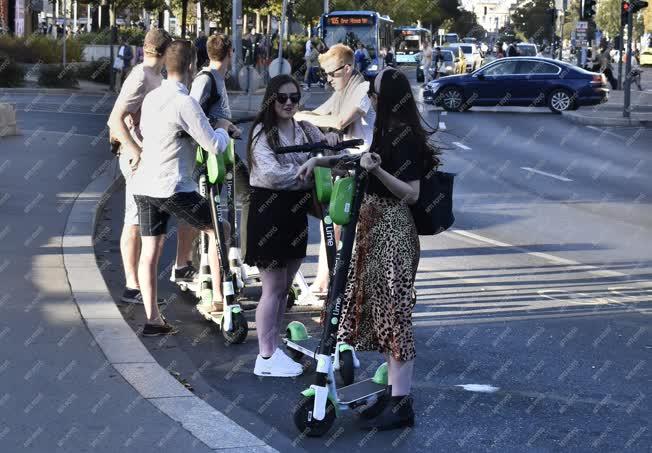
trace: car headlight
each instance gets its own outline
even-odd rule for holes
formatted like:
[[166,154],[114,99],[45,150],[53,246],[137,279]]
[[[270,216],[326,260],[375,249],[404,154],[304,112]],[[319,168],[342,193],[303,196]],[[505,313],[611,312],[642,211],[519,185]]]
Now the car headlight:
[[440,85],[438,82],[432,81],[430,82],[429,82],[427,86],[430,91],[435,92],[436,92]]
[[368,68],[369,71],[377,71],[378,69],[378,65],[376,64],[372,64],[374,65],[370,65]]

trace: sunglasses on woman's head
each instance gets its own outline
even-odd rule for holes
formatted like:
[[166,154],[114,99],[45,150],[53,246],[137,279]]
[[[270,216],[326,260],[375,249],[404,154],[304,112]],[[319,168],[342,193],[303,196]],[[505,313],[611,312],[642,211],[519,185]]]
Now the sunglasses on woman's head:
[[276,95],[276,99],[279,103],[284,104],[288,101],[288,98],[290,100],[292,104],[298,104],[301,98],[301,93],[290,93],[292,94],[284,93],[277,93]]

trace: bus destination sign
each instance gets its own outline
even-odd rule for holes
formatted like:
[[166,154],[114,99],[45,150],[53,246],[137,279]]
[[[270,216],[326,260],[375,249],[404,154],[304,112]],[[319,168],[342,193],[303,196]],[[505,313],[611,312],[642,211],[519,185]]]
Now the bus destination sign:
[[373,23],[372,18],[367,16],[329,16],[327,19],[327,24],[337,26],[357,26],[372,25]]

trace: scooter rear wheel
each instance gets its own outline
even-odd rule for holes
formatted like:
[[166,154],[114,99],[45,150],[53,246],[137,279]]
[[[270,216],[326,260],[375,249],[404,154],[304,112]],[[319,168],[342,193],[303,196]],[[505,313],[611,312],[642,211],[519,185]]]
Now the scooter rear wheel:
[[295,304],[296,301],[298,296],[295,288],[291,287],[288,292],[286,306],[286,310],[291,310]]
[[244,342],[248,334],[248,324],[246,319],[241,311],[240,313],[234,313],[232,316],[232,328],[229,332],[224,328],[222,320],[222,334],[226,341],[230,344],[240,344]]
[[339,356],[340,364],[339,373],[342,380],[343,385],[346,386],[353,384],[355,377],[355,370],[353,358],[353,352],[349,350],[345,350],[340,352]]
[[299,431],[309,437],[321,437],[329,431],[335,422],[336,416],[336,411],[331,399],[327,400],[326,413],[323,420],[317,420],[313,418],[314,400],[314,396],[302,398],[294,412],[294,419],[295,425]]

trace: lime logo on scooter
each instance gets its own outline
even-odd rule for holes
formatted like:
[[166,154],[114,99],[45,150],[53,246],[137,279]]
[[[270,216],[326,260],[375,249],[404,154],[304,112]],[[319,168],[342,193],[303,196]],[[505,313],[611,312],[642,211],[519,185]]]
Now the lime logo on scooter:
[[331,322],[333,325],[337,325],[338,323],[338,319],[337,317],[333,317],[331,320]]
[[327,216],[324,217],[324,222],[326,226],[325,231],[326,237],[326,241],[328,246],[331,247],[335,244],[334,231],[332,224],[333,224],[331,217],[327,215]]

